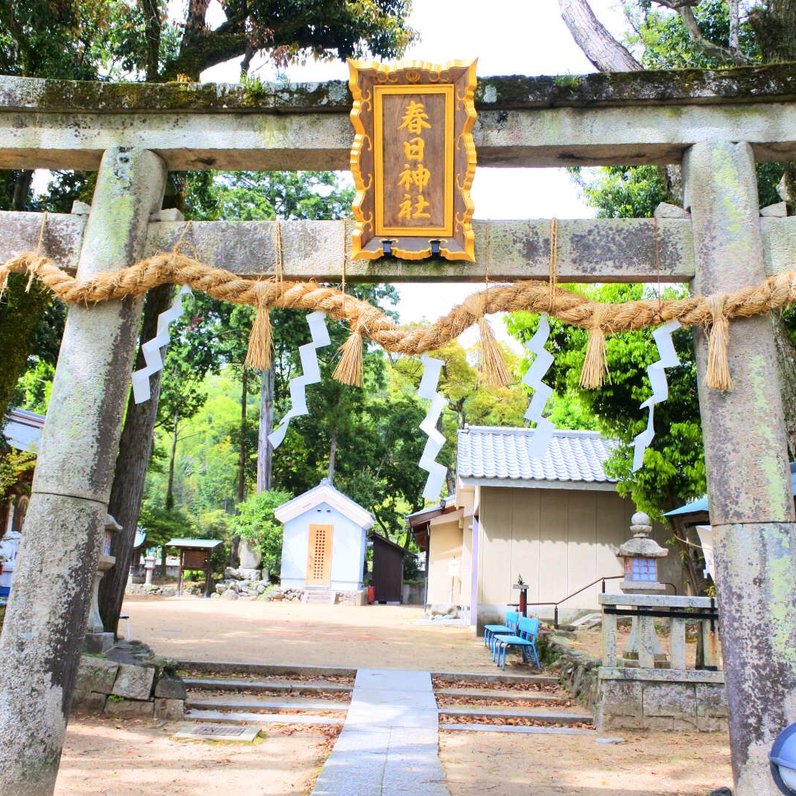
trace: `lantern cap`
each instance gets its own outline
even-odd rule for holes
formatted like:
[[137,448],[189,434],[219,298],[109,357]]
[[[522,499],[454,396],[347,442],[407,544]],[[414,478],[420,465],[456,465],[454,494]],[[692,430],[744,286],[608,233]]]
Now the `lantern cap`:
[[656,558],[668,556],[668,550],[660,546],[650,535],[652,531],[652,523],[650,518],[646,513],[637,512],[632,516],[630,529],[634,536],[621,545],[617,553],[619,558]]

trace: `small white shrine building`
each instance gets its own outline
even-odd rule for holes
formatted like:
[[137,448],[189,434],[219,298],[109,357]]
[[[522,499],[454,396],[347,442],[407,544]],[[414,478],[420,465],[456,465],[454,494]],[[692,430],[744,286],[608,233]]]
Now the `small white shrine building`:
[[323,479],[318,486],[279,506],[273,513],[284,526],[281,571],[281,583],[282,587],[338,592],[360,592],[362,588],[367,544],[366,533],[374,524],[374,519],[368,511],[332,486],[328,479]]

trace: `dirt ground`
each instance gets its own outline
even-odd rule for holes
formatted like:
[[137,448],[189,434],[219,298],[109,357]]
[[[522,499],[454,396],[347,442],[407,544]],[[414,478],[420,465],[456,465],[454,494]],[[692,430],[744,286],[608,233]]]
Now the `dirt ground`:
[[76,717],[70,721],[54,796],[230,796],[284,796],[309,793],[333,743],[320,731],[314,730],[288,735],[271,732],[251,744],[176,740],[172,736],[182,725],[178,723]]
[[[361,607],[323,606],[195,599],[197,598],[127,598],[124,611],[130,614],[133,636],[149,643],[158,653],[185,659],[355,667],[381,667],[495,673],[495,667],[482,644],[464,628],[418,625],[420,608],[381,606]],[[451,796],[526,796],[703,796],[714,788],[732,785],[728,744],[724,734],[615,733],[625,741],[618,744],[600,744],[594,736],[458,733],[440,732],[440,755],[447,774]],[[269,734],[253,745],[173,740],[178,724],[78,717],[70,722],[56,796],[229,796],[278,796],[308,793],[332,745],[320,731],[305,729],[294,735]]]
[[160,654],[182,659],[264,663],[268,664],[367,667],[494,673],[495,667],[483,645],[467,628],[416,624],[422,617],[422,608],[414,606],[334,606],[252,601],[207,600],[193,597],[171,598],[131,596],[124,601],[123,612],[129,614],[133,636],[151,646]]
[[492,733],[469,734],[442,732],[440,736],[440,756],[447,774],[447,783],[452,796],[481,796],[488,793],[497,796],[568,796],[704,796],[715,788],[732,786],[729,749],[726,737],[720,734],[617,733],[616,737],[624,737],[624,743],[600,744],[591,736],[507,735]]

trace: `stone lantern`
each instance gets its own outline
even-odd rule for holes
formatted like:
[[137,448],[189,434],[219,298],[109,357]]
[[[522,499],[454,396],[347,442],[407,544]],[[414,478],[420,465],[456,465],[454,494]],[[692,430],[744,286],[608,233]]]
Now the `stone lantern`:
[[[637,512],[632,516],[630,529],[634,536],[618,548],[617,557],[623,561],[624,569],[624,579],[619,586],[625,594],[650,594],[663,592],[666,586],[658,580],[658,559],[668,556],[668,551],[651,538],[652,524],[648,515],[642,512]],[[647,653],[652,653],[657,668],[668,668],[669,663],[655,631],[653,616],[633,616],[631,633],[623,654],[623,664],[629,667],[639,667],[639,648],[642,644]]]
[[668,551],[650,537],[652,526],[649,516],[641,511],[632,516],[630,529],[634,536],[619,548],[617,555],[624,562],[624,579],[620,585],[623,593],[639,593],[662,592],[666,586],[658,581],[657,559],[668,556]]
[[109,513],[106,518],[102,548],[94,578],[91,601],[84,645],[87,652],[96,653],[104,653],[114,644],[114,633],[105,632],[99,609],[98,592],[99,586],[103,576],[115,563],[115,557],[110,554],[113,534],[123,529]]

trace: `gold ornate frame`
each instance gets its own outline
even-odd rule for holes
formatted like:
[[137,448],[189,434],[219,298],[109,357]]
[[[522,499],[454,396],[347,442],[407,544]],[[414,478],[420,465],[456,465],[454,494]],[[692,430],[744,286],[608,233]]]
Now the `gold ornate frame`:
[[[473,206],[470,195],[477,159],[472,130],[476,117],[474,102],[477,62],[453,61],[441,66],[417,61],[387,65],[374,62],[358,62],[349,60],[350,78],[349,84],[353,99],[351,118],[355,133],[350,162],[356,188],[353,211],[356,224],[352,242],[352,259],[376,259],[389,254],[408,260],[418,260],[436,256],[449,260],[474,261]],[[380,223],[382,208],[376,204],[384,192],[376,190],[376,182],[381,176],[384,132],[379,103],[383,96],[391,94],[412,94],[413,89],[420,93],[440,93],[450,98],[446,103],[445,168],[445,208],[451,207],[442,227],[385,227]]]

